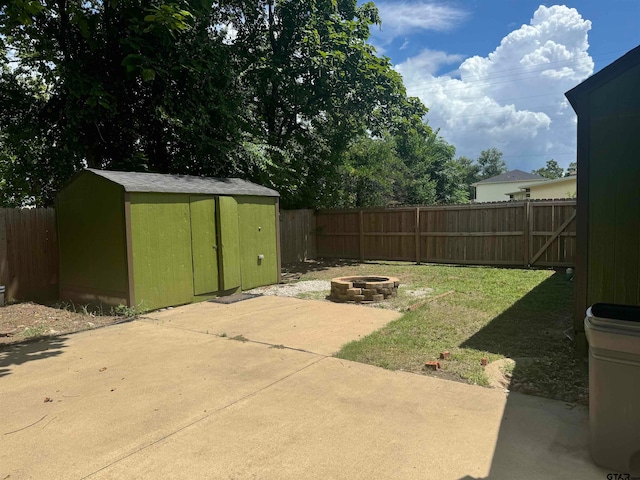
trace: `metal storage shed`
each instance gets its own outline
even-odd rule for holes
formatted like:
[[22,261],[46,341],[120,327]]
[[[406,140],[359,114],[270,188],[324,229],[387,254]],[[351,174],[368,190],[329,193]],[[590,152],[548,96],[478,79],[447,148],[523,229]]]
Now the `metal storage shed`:
[[565,94],[578,116],[577,163],[577,214],[576,287],[577,305],[574,321],[578,350],[587,351],[583,324],[587,307],[595,303],[614,303],[640,306],[640,77],[640,46],[620,58]]
[[76,174],[57,196],[56,205],[60,259],[60,296],[62,300],[111,306],[124,305],[141,309],[151,309],[189,303],[277,282],[280,277],[279,226],[279,195],[276,191],[243,180],[86,169]]

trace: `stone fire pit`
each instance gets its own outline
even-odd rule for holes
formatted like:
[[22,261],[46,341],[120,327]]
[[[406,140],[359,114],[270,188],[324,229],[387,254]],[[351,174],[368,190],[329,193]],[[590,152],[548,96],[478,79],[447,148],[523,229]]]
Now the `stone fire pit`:
[[388,298],[397,296],[397,290],[400,283],[399,279],[395,277],[371,276],[355,276],[351,277],[342,277],[331,279],[331,290],[330,299],[339,302],[378,302]]

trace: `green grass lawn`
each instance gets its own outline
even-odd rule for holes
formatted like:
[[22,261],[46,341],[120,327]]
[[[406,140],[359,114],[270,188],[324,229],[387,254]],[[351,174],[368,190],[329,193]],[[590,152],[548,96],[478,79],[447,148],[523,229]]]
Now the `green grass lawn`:
[[[419,303],[449,291],[454,293],[427,302],[376,332],[346,345],[337,353],[337,357],[380,366],[388,369],[430,374],[480,385],[488,385],[488,378],[481,364],[482,357],[490,363],[503,358],[517,359],[515,368],[508,368],[513,389],[572,402],[585,402],[588,383],[588,372],[584,360],[575,357],[572,343],[563,333],[571,327],[574,283],[566,280],[563,272],[556,273],[552,270],[534,270],[411,264],[396,262],[346,262],[301,264],[297,269],[302,272],[301,280],[327,279],[349,275],[384,275],[400,277],[401,283],[398,298],[384,306],[404,310],[412,303]],[[450,359],[441,361],[441,370],[436,372],[425,371],[425,361],[437,360],[442,351],[452,352]],[[402,292],[430,289],[426,298],[411,297]]]

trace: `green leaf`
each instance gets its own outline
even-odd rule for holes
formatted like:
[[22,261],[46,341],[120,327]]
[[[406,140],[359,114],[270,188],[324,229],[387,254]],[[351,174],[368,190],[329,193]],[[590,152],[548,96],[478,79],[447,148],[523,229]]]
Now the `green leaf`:
[[143,67],[141,75],[143,80],[146,81],[150,81],[154,79],[156,74],[154,69],[144,68]]

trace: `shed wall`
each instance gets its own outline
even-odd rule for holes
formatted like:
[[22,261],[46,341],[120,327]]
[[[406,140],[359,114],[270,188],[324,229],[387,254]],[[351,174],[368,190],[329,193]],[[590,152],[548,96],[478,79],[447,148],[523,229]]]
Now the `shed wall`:
[[127,258],[126,249],[123,188],[88,172],[80,174],[58,195],[56,208],[57,216],[60,262],[60,299],[73,302],[111,305],[128,304]]
[[193,301],[194,294],[192,259],[191,227],[189,194],[138,193],[131,193],[131,230],[133,261],[133,272],[136,307],[142,309],[153,309],[167,306],[184,304]]
[[638,156],[640,151],[640,98],[640,66],[636,66],[593,92],[590,97],[589,154],[587,167],[589,171],[588,262],[587,306],[600,301],[635,305],[640,305],[640,197],[638,189],[640,182],[640,161]]
[[[278,266],[276,236],[276,199],[269,197],[250,197],[236,197],[238,204],[241,273],[242,291],[260,286],[278,283]],[[264,255],[264,260],[258,260],[258,255]]]

